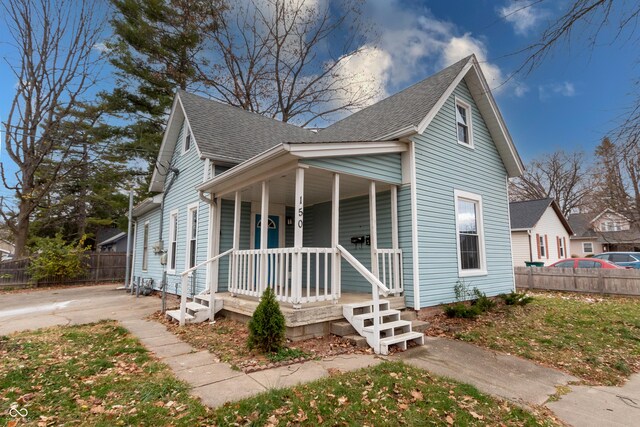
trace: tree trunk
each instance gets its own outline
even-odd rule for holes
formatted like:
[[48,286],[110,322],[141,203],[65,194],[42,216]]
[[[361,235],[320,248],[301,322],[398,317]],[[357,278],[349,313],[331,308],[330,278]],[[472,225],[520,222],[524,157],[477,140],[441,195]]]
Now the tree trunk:
[[30,207],[27,201],[21,200],[19,206],[19,212],[17,218],[15,237],[15,255],[16,259],[27,257],[27,241],[29,234],[30,222],[30,218],[29,214],[23,214],[26,212],[30,212]]

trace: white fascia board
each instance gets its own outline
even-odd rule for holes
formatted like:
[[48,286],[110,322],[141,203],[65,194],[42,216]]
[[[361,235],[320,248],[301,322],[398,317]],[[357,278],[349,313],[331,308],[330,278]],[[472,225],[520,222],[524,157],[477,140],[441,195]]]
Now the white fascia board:
[[473,67],[473,61],[471,58],[469,61],[439,99],[434,106],[427,115],[420,123],[417,127],[417,133],[422,134],[443,106],[445,102],[449,99],[453,92],[465,76],[469,70]]
[[368,155],[405,152],[408,149],[406,143],[395,141],[372,141],[370,142],[327,143],[297,143],[285,144],[291,154],[299,158],[337,157],[359,155]]
[[521,232],[528,231],[532,230],[532,228],[513,228],[512,227],[511,232]]
[[213,188],[222,183],[233,179],[244,174],[249,171],[253,170],[258,166],[282,156],[289,154],[288,147],[283,143],[265,151],[250,159],[207,181],[196,187],[196,190],[200,191],[209,192]]
[[500,153],[510,178],[521,176],[524,172],[524,166],[501,114],[487,82],[478,65],[474,62],[471,75],[471,86],[479,85],[480,93],[475,95],[474,98],[483,118],[484,118],[490,133],[495,142],[499,152]]
[[[176,94],[171,110],[171,111],[163,137],[156,163],[158,163],[170,161],[172,154],[174,150],[177,137],[175,138],[169,138],[169,136],[174,130],[176,119],[181,112],[182,117],[186,117],[185,113],[180,100],[179,99],[179,94]],[[157,167],[154,167],[149,189],[152,192],[160,192],[164,190],[165,177],[157,171]],[[180,110],[177,109],[179,105]]]
[[396,139],[405,138],[414,134],[418,133],[418,127],[410,125],[403,128],[382,136],[376,140],[391,140]]

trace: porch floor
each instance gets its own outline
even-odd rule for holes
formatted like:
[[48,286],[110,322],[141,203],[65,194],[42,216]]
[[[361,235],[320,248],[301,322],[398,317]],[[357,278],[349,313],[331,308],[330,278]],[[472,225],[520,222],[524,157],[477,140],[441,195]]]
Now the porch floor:
[[[304,304],[298,309],[293,308],[293,304],[281,302],[280,306],[284,316],[289,338],[299,339],[328,334],[331,322],[344,319],[343,312],[343,304],[349,304],[367,301],[371,300],[371,294],[365,293],[343,293],[335,305],[332,301],[327,301]],[[215,293],[216,297],[223,300],[223,307],[221,314],[242,321],[247,320],[251,317],[259,302],[258,298],[240,295],[235,297],[227,292]],[[393,296],[380,298],[390,302],[391,308],[401,310],[406,308],[404,296]]]

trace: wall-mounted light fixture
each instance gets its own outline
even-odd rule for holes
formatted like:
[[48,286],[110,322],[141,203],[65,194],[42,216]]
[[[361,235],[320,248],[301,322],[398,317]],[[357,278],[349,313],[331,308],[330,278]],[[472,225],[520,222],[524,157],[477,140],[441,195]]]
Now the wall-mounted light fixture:
[[286,216],[286,225],[289,226],[293,225],[294,222],[292,217],[290,216]]

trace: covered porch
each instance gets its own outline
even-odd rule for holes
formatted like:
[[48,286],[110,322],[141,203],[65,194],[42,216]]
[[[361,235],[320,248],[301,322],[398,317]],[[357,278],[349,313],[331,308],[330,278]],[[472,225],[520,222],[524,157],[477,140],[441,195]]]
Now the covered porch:
[[401,296],[403,292],[402,252],[398,245],[397,184],[330,170],[299,160],[280,167],[274,167],[261,176],[245,177],[236,183],[231,180],[210,188],[211,211],[209,244],[212,262],[208,263],[208,287],[211,293],[227,292],[234,297],[258,298],[268,286],[273,290],[279,302],[298,309],[320,303],[336,304],[345,293],[362,296],[363,301],[372,298],[373,289],[383,289],[385,294]]

